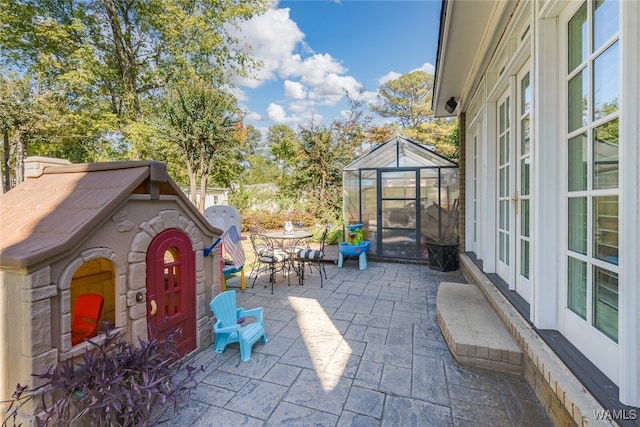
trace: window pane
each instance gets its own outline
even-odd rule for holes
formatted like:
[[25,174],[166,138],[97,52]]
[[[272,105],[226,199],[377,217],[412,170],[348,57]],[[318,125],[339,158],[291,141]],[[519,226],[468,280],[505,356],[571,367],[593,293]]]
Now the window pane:
[[618,196],[603,196],[599,197],[594,197],[593,201],[594,205],[594,256],[599,259],[618,265]]
[[521,235],[529,237],[530,236],[529,210],[530,201],[527,199],[523,199],[521,202],[521,219],[522,217],[521,224]]
[[618,275],[598,267],[594,267],[594,306],[593,325],[599,330],[616,342],[618,341]]
[[522,119],[521,124],[521,155],[525,155],[529,153],[530,149],[530,120],[528,116]]
[[578,197],[576,198],[569,198],[568,203],[568,222],[569,226],[568,245],[569,250],[586,255],[587,251],[587,197]]
[[506,143],[506,136],[504,135],[500,136],[499,143],[499,165],[503,165],[506,163],[508,156],[508,146]]
[[499,193],[500,197],[507,197],[509,194],[509,167],[507,166],[499,169],[499,179],[500,189],[499,187],[500,192]]
[[586,2],[570,20],[568,26],[568,71],[570,72],[586,59],[587,56],[588,40],[587,11]]
[[568,153],[568,187],[569,191],[579,191],[587,189],[587,138],[586,134],[581,134],[569,140]]
[[499,232],[499,259],[505,263],[505,264],[509,265],[510,262],[509,257],[509,233]]
[[506,223],[508,204],[509,202],[506,200],[500,200],[499,205],[499,228],[504,230],[506,227]]
[[529,277],[529,267],[530,263],[529,248],[530,242],[525,240],[521,240],[521,261],[520,274],[524,277],[528,279]]
[[176,255],[178,251],[174,248],[170,248],[165,251],[163,258],[164,264],[169,264],[175,262],[177,259]]
[[594,170],[594,181],[593,185],[595,189],[614,188],[618,188],[619,152],[618,119],[615,119],[596,128],[594,132],[593,152]]
[[587,119],[588,83],[588,77],[585,69],[569,81],[568,90],[568,127],[569,132],[573,131],[587,124]]
[[587,295],[587,276],[586,263],[571,257],[568,257],[568,296],[567,300],[568,304],[568,308],[581,317],[581,318],[586,319],[586,311],[587,305],[586,301]]
[[500,105],[499,110],[499,130],[501,134],[509,127],[510,123],[509,109],[510,105],[509,98],[505,98],[507,99]]
[[531,96],[530,77],[528,72],[521,81],[521,109],[520,114],[522,115],[526,114],[530,112],[531,102]]
[[594,102],[594,120],[605,116],[618,110],[619,106],[619,77],[618,42],[616,42],[594,60],[594,94],[593,98]]
[[619,6],[617,0],[596,0],[594,3],[594,51],[598,49],[601,45],[613,36],[618,30],[618,15]]
[[530,158],[529,156],[521,160],[521,195],[525,196],[530,194]]

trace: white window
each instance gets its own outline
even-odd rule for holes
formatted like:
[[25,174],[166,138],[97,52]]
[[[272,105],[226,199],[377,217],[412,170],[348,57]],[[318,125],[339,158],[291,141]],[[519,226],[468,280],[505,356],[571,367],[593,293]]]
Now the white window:
[[618,273],[619,147],[619,98],[620,94],[619,27],[619,5],[617,0],[590,0],[581,6],[567,23],[567,94],[568,104],[566,145],[567,153],[567,221],[567,308],[614,342],[618,340]]

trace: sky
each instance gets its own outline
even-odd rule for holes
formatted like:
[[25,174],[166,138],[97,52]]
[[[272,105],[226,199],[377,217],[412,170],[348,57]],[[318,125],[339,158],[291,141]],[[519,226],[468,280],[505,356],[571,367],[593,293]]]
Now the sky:
[[328,125],[335,119],[341,119],[349,108],[345,100],[345,90],[354,97],[362,96],[367,104],[375,102],[378,88],[387,81],[418,69],[433,73],[436,60],[441,0],[299,0],[295,1],[280,1],[264,14],[244,23],[236,36],[252,47],[252,54],[265,65],[250,78],[236,80],[237,89],[235,93],[246,112],[245,124],[253,125],[265,135],[268,128],[276,124],[285,124],[295,128],[312,123]]

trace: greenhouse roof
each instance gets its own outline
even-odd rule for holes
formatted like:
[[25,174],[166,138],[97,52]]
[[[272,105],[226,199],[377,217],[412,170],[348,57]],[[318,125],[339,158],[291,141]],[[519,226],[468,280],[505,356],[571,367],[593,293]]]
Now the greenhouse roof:
[[458,165],[433,151],[426,146],[410,140],[401,136],[395,136],[384,143],[375,147],[368,153],[367,153],[342,169],[346,171],[350,170],[388,168],[417,167],[457,167]]

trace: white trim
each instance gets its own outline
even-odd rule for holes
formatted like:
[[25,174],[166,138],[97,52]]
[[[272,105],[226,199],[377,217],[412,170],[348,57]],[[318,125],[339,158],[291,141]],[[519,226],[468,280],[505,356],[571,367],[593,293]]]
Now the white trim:
[[[559,126],[560,108],[562,96],[558,89],[558,20],[555,18],[536,20],[534,43],[535,58],[532,73],[533,113],[534,119],[532,126],[535,136],[534,146],[532,152],[532,210],[531,217],[533,246],[532,251],[532,269],[535,273],[535,279],[530,317],[534,325],[542,329],[558,329],[558,314],[559,300],[558,289],[559,259],[558,240],[562,241],[567,240],[559,237],[560,224],[558,199],[564,185],[559,179],[560,150],[557,141],[561,140]],[[557,187],[559,191],[548,191]]]
[[[522,90],[522,84],[524,77],[528,75],[531,100],[533,104],[531,61],[526,61],[515,78],[516,101],[514,107],[515,120],[514,175],[514,183],[517,197],[514,226],[514,284],[516,292],[532,305],[533,285],[535,277],[531,262],[533,254],[532,249],[534,242],[531,232],[531,214],[533,195],[531,191],[532,155],[532,150],[536,142],[535,134],[532,124],[534,110],[532,104],[529,108],[527,117],[529,121],[529,150],[527,154],[522,153],[522,124],[523,112],[521,108],[524,97]],[[525,156],[529,163],[529,195],[524,195],[522,191],[523,184],[522,179],[523,168],[521,162]],[[528,242],[529,248],[528,271],[528,277],[521,276],[522,268],[522,245],[524,241]],[[528,224],[529,228],[529,236],[523,236],[521,231],[524,217],[522,206],[522,199],[529,200]]]
[[[567,92],[568,79],[567,68],[567,23],[586,2],[589,24],[593,23],[591,4],[592,0],[585,0],[573,3],[563,11],[559,18],[558,46],[560,46],[556,71],[560,77],[560,99],[558,103],[561,107],[558,116],[562,118],[558,123],[559,139],[558,147],[559,169],[561,173],[558,189],[560,200],[561,234],[558,236],[560,252],[558,256],[560,263],[558,279],[559,305],[559,331],[579,350],[616,384],[620,386],[620,379],[628,374],[621,360],[620,342],[623,338],[620,334],[621,319],[620,314],[620,306],[624,304],[622,297],[618,293],[618,343],[607,337],[593,325],[594,309],[594,287],[593,266],[600,266],[609,271],[619,273],[619,267],[597,260],[593,254],[593,198],[602,195],[615,195],[622,199],[622,179],[620,175],[618,189],[594,189],[589,186],[587,190],[569,193],[567,185],[568,164],[567,143],[569,138],[586,132],[589,139],[595,127],[601,122],[607,121],[625,114],[621,104],[618,112],[610,115],[605,119],[593,120],[591,116],[593,106],[589,106],[590,118],[587,125],[569,134],[567,127],[567,111],[568,107]],[[588,227],[587,241],[588,255],[581,255],[568,250],[568,196],[587,197],[588,203],[587,223]],[[567,260],[569,255],[574,258],[584,260],[587,265],[587,293],[586,320],[576,315],[568,307],[567,299],[568,285]],[[589,70],[588,88],[592,88],[593,63],[596,53],[590,53],[586,60],[588,64],[585,69]],[[589,177],[593,174],[592,148],[588,152]],[[620,164],[625,162],[621,152],[619,152]],[[619,226],[620,235],[626,234]],[[619,95],[624,99],[622,87]],[[621,280],[618,274],[619,290],[621,285]],[[619,244],[619,253],[623,252]],[[611,40],[605,44],[612,45]],[[604,50],[599,48],[598,53]]]
[[[465,215],[465,246],[464,250],[467,252],[473,252],[477,254],[478,230],[478,204],[479,200],[476,192],[480,189],[478,185],[478,175],[479,171],[478,164],[478,155],[480,140],[478,133],[478,126],[474,126],[466,129],[466,139],[467,143],[466,150],[467,155],[466,182],[465,204],[467,215]],[[476,209],[474,212],[474,205]]]
[[619,375],[620,401],[625,404],[638,407],[640,403],[640,339],[637,328],[640,323],[640,296],[638,280],[640,276],[639,250],[640,230],[638,226],[640,207],[637,189],[640,188],[640,177],[638,173],[640,162],[640,151],[638,147],[640,127],[640,109],[638,105],[640,98],[640,86],[638,82],[638,70],[640,70],[640,55],[637,50],[640,45],[640,32],[637,24],[640,20],[640,4],[634,1],[622,2],[620,36],[621,74],[621,92],[620,145],[620,173],[619,177],[620,189],[620,223],[619,252],[620,256],[619,283],[619,323],[620,371]]
[[486,111],[484,124],[485,134],[482,155],[482,173],[480,177],[482,184],[480,194],[484,194],[482,206],[483,208],[481,220],[484,225],[482,242],[484,243],[482,251],[483,267],[484,271],[488,273],[492,273],[496,271],[496,252],[497,248],[496,231],[496,223],[497,213],[496,206],[497,194],[496,190],[497,186],[497,132],[496,128],[497,116],[497,101],[488,101],[485,110]]

